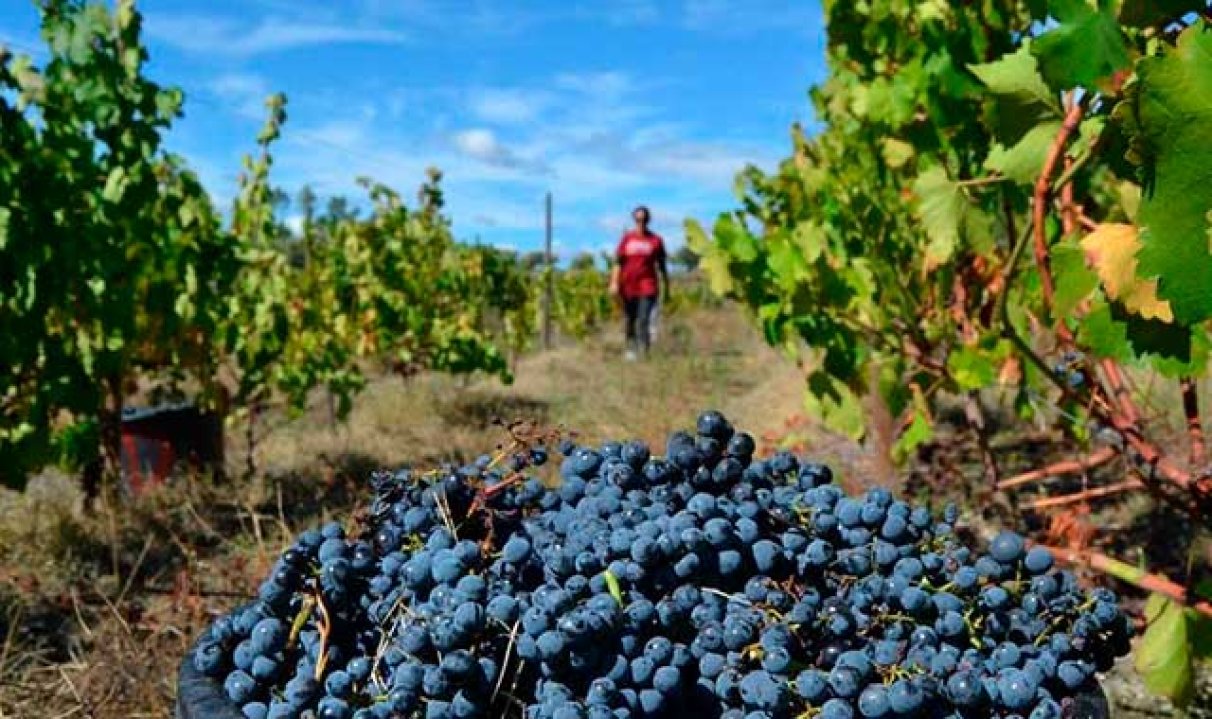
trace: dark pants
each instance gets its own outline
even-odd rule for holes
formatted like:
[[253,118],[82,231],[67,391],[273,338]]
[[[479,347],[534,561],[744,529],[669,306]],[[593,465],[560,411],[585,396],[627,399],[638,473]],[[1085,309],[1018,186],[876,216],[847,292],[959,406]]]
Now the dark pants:
[[641,297],[629,297],[624,299],[624,307],[626,322],[625,326],[626,336],[629,345],[636,346],[644,352],[648,351],[650,344],[650,329],[649,322],[651,315],[651,311],[657,300],[657,296],[645,296]]

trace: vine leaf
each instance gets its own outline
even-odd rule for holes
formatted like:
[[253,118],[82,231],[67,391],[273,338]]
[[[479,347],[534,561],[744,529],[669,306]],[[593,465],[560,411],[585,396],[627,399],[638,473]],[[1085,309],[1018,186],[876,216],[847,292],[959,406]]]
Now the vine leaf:
[[947,366],[955,381],[961,390],[970,390],[986,388],[994,383],[997,377],[998,369],[995,364],[996,356],[977,346],[963,346],[951,352],[947,360]]
[[1121,302],[1126,309],[1146,319],[1156,319],[1171,323],[1174,318],[1169,302],[1160,300],[1157,295],[1157,279],[1142,280],[1137,275],[1137,255],[1141,246],[1136,226],[1127,224],[1103,223],[1083,239],[1081,244],[1091,264],[1095,269],[1109,298]]
[[996,98],[996,112],[991,119],[991,126],[1002,147],[1013,147],[1041,123],[1062,118],[1063,114],[1058,95],[1050,89],[1041,76],[1036,59],[1031,53],[1030,43],[1025,43],[1023,47],[992,62],[968,66],[970,70]]
[[1059,118],[1062,113],[1056,94],[1048,87],[1040,74],[1036,58],[1031,52],[1031,44],[1025,44],[1019,50],[988,63],[970,65],[969,70],[981,80],[993,94],[1014,100],[1025,107],[1034,107],[1038,110]]
[[948,178],[942,167],[933,167],[920,174],[913,184],[913,191],[920,199],[920,214],[928,239],[925,251],[925,264],[927,271],[947,262],[953,254],[959,239],[965,204],[961,188]]
[[933,424],[928,405],[920,387],[912,385],[912,419],[909,425],[900,435],[893,446],[893,452],[897,461],[902,461],[919,447],[932,439],[934,435]]
[[927,241],[923,251],[923,270],[928,272],[950,261],[963,239],[970,250],[987,251],[992,246],[993,236],[991,216],[970,203],[961,184],[950,179],[943,168],[936,166],[923,171],[913,183],[912,192],[920,201],[917,213],[923,224]]
[[1056,280],[1054,300],[1054,312],[1057,317],[1066,317],[1071,316],[1078,303],[1087,297],[1099,286],[1099,276],[1087,266],[1085,252],[1076,242],[1064,241],[1054,245],[1051,255],[1052,270]]
[[806,407],[810,414],[820,417],[828,428],[856,439],[861,438],[865,431],[865,421],[861,403],[858,397],[847,385],[823,371],[818,370],[809,375]]
[[814,263],[824,254],[827,240],[825,228],[812,220],[803,220],[798,223],[793,230],[792,239],[795,245],[799,249],[807,263]]
[[1147,628],[1142,637],[1135,658],[1135,666],[1150,691],[1168,698],[1180,707],[1189,703],[1193,693],[1193,675],[1191,649],[1188,640],[1188,617],[1182,605],[1155,593],[1147,601],[1144,614],[1147,622]]
[[809,268],[802,253],[790,240],[785,232],[781,232],[772,235],[765,240],[768,248],[767,264],[773,273],[775,281],[779,286],[788,291],[793,291],[807,277]]
[[1089,88],[1097,85],[1099,81],[1128,66],[1129,58],[1125,41],[1115,17],[1104,7],[1097,10],[1084,0],[1050,0],[1049,6],[1050,13],[1060,24],[1036,39],[1032,46],[1032,52],[1039,61],[1042,74],[1052,88],[1068,89],[1080,86]]
[[[725,296],[732,292],[734,287],[730,265],[727,254],[723,252],[711,241],[703,228],[696,220],[686,220],[685,227],[687,244],[700,258],[700,266],[707,278],[712,292],[719,296]],[[716,223],[716,230],[720,229],[720,223]]]
[[1113,316],[1110,305],[1100,298],[1096,298],[1091,309],[1080,322],[1078,340],[1081,345],[1089,348],[1092,354],[1099,357],[1125,361],[1132,357],[1132,350],[1127,337],[1127,326]]
[[1040,174],[1049,149],[1061,126],[1061,121],[1047,121],[1032,127],[1016,144],[1008,148],[1000,144],[993,146],[985,162],[986,169],[999,173],[1021,185],[1032,185]]
[[890,137],[884,139],[882,146],[882,150],[884,158],[889,167],[896,169],[903,167],[909,160],[913,159],[915,152],[913,145],[909,143],[895,138]]
[[1175,317],[1183,324],[1193,324],[1212,316],[1212,253],[1209,249],[1209,223],[1207,215],[1212,203],[1212,163],[1207,162],[1207,150],[1212,141],[1212,33],[1202,21],[1182,31],[1176,46],[1160,56],[1141,60],[1138,64],[1139,81],[1126,106],[1119,111],[1137,133],[1131,146],[1142,167],[1144,191],[1137,217],[1141,230],[1140,274],[1159,277],[1159,297],[1171,301]]

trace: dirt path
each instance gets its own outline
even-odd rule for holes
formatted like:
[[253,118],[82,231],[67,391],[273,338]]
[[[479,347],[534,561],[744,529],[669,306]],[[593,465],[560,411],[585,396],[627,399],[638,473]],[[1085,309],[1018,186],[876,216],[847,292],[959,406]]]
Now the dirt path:
[[[589,441],[637,437],[661,447],[668,432],[691,427],[698,412],[712,407],[726,413],[736,425],[756,435],[781,427],[786,417],[802,410],[803,379],[795,364],[765,345],[738,310],[725,309],[669,318],[654,354],[647,362],[624,362],[620,340],[612,334],[524,357],[515,368],[515,382],[507,386],[495,380],[464,381],[436,375],[405,381],[390,377],[375,380],[359,399],[347,424],[333,432],[321,407],[271,435],[258,450],[258,463],[271,473],[307,471],[317,464],[345,464],[355,469],[369,463],[385,465],[446,459],[466,459],[491,449],[503,435],[493,420],[531,419],[572,430]],[[243,456],[244,446],[230,447],[232,457]]]

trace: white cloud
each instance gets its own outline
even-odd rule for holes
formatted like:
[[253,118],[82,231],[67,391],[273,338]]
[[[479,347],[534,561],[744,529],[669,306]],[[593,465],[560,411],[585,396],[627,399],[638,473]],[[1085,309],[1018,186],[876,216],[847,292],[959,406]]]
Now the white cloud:
[[491,130],[483,129],[473,129],[457,133],[454,138],[455,146],[465,154],[475,159],[492,164],[496,163],[508,155],[507,151],[499,142]]
[[318,125],[296,132],[307,141],[327,145],[346,150],[350,150],[365,146],[366,142],[367,123],[373,119],[373,115],[369,117],[364,116],[357,119],[336,119],[326,121]]
[[[673,246],[680,241],[682,218],[711,216],[726,199],[735,173],[748,161],[780,157],[781,140],[769,147],[718,138],[718,128],[702,127],[656,104],[655,81],[646,77],[641,83],[623,72],[564,73],[526,87],[400,87],[374,94],[376,107],[364,107],[367,93],[353,88],[317,89],[323,99],[310,96],[292,111],[274,167],[274,182],[293,191],[307,182],[322,196],[341,194],[362,202],[365,195],[354,180],[364,174],[399,190],[408,202],[429,165],[443,169],[448,209],[460,238],[507,239],[527,246],[541,241],[543,226],[542,197],[550,189],[556,197],[556,237],[572,248],[610,249],[630,222],[630,207],[642,202],[652,207],[657,228]],[[221,76],[211,84],[235,94],[263,90],[253,76]],[[402,111],[407,121],[385,123],[375,118],[389,115]]]
[[267,112],[265,102],[272,93],[268,81],[261,76],[249,73],[225,73],[214,78],[205,84],[205,90],[241,117],[258,120],[266,118]]
[[527,171],[538,174],[548,173],[547,167],[541,162],[523,157],[512,149],[503,144],[492,130],[480,127],[456,132],[451,138],[455,148],[463,155],[486,165]]
[[548,94],[540,90],[533,90],[494,88],[489,88],[473,92],[469,104],[471,110],[478,118],[487,122],[506,123],[522,123],[535,120],[549,103],[550,99]]
[[563,73],[556,75],[554,85],[559,88],[588,95],[594,95],[604,98],[618,98],[634,90],[635,86],[630,76],[624,73],[613,71],[573,73]]
[[235,57],[247,57],[310,46],[346,43],[373,44],[399,44],[409,41],[409,36],[397,30],[380,27],[349,26],[336,21],[322,22],[271,17],[264,18],[250,29],[243,20],[204,15],[149,14],[145,22],[148,36],[183,51],[201,54]]

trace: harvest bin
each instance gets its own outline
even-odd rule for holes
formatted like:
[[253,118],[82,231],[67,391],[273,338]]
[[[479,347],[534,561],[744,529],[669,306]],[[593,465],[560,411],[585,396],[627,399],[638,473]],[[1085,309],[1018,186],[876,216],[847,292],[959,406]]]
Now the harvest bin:
[[[180,664],[178,678],[179,683],[175,712],[176,719],[244,719],[241,712],[230,702],[224,693],[221,682],[203,675],[194,668],[192,657],[193,651],[192,647]],[[1072,703],[1066,706],[1066,719],[1110,719],[1109,704],[1100,686],[1094,690],[1077,696]]]
[[221,419],[216,415],[204,412],[189,404],[168,404],[151,407],[125,407],[121,419],[121,468],[123,489],[131,495],[136,496],[151,488],[165,483],[173,468],[178,462],[185,461],[194,467],[221,470],[223,459],[223,429]]

